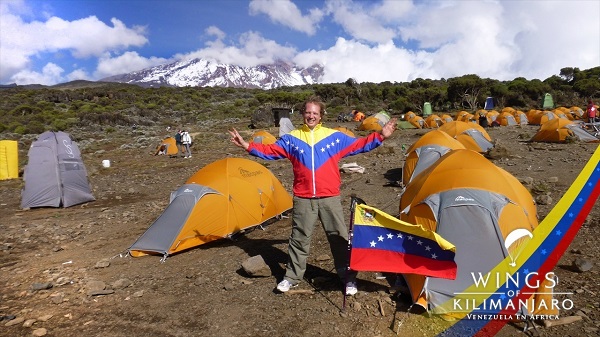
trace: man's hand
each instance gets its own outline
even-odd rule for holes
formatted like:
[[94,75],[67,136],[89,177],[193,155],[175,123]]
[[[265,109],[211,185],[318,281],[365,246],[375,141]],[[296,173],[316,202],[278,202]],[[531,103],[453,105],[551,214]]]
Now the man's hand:
[[397,118],[393,118],[385,124],[382,129],[381,134],[384,140],[390,137],[396,129],[397,122]]
[[245,141],[235,128],[232,128],[232,130],[228,130],[228,132],[231,136],[231,142],[235,144],[236,146],[241,147],[247,150],[249,146],[249,143]]

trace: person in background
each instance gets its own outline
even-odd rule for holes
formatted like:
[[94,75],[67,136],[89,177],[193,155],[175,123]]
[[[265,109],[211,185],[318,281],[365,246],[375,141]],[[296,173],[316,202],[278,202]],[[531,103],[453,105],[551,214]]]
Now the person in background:
[[181,134],[181,141],[183,145],[184,149],[183,154],[184,152],[184,158],[191,158],[192,156],[190,147],[192,143],[192,141],[191,137],[187,131],[183,130]]
[[591,99],[588,102],[587,109],[588,123],[596,123],[597,121],[598,110]]
[[185,157],[184,145],[183,147],[182,138],[182,130],[178,130],[174,137],[176,142],[177,149],[178,153],[174,156],[178,158],[180,153],[184,155]]
[[267,160],[274,160],[286,158],[291,161],[294,176],[293,189],[293,204],[292,227],[288,248],[288,259],[285,276],[277,286],[277,291],[286,292],[292,287],[296,287],[303,278],[306,268],[311,239],[317,220],[320,220],[327,237],[334,260],[334,265],[338,275],[345,284],[345,295],[353,295],[357,293],[356,280],[356,272],[347,270],[348,262],[348,229],[346,225],[340,194],[341,178],[339,170],[339,161],[345,157],[373,150],[392,135],[396,127],[396,117],[384,125],[381,132],[375,132],[363,138],[353,138],[337,130],[322,126],[322,120],[326,107],[319,97],[313,96],[304,103],[302,114],[304,123],[302,127],[282,136],[273,144],[247,143],[235,128],[228,131],[234,144],[245,149],[251,155]]

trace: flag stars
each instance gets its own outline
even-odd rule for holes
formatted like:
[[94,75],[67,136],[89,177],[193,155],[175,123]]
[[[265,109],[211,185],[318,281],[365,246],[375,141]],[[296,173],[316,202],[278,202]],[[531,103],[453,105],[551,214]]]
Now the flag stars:
[[337,143],[339,143],[340,142],[339,138],[334,141]]
[[331,147],[330,144],[327,144],[326,147],[328,149]]
[[383,241],[384,239],[384,238],[381,234],[378,238],[378,241]]
[[393,239],[394,235],[392,233],[388,233],[387,236],[388,239]]
[[523,273],[524,275],[528,275],[529,274],[529,270],[530,269],[527,268],[523,269]]
[[547,250],[546,249],[542,249],[541,252],[542,255],[546,255],[547,254]]
[[331,144],[332,148],[335,144],[333,141]]
[[560,230],[558,230],[554,233],[558,236],[561,236],[562,235],[562,231]]
[[433,259],[437,259],[437,255],[436,254],[432,254],[431,257]]
[[418,240],[417,243],[418,245],[422,245],[424,243],[420,240]]
[[325,148],[322,147],[321,150],[321,152],[325,152]]
[[299,151],[302,155],[304,152],[304,150],[302,149]]
[[408,240],[412,240],[415,238],[413,236],[409,235],[407,236]]
[[375,247],[376,246],[376,242],[375,241],[371,241],[370,244],[371,247]]
[[398,233],[397,235],[397,239],[398,238],[402,239],[403,237],[404,236],[400,233]]
[[431,247],[430,246],[426,246],[425,249],[426,251],[430,251],[431,249]]

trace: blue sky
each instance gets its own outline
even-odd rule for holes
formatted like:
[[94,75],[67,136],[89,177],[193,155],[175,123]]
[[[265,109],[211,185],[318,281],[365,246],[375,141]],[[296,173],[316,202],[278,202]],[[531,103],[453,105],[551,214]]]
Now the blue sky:
[[383,0],[379,1],[353,0],[93,0],[0,0],[0,83],[39,84],[51,85],[78,79],[95,80],[183,59],[199,57],[222,63],[250,66],[274,62],[279,59],[305,66],[320,62],[325,68],[324,83],[343,82],[349,78],[362,82],[404,82],[420,78],[441,79],[471,74],[502,80],[511,80],[517,77],[545,79],[566,67],[590,68],[600,66],[600,0],[553,1],[549,0],[490,1],[445,0],[435,1]]

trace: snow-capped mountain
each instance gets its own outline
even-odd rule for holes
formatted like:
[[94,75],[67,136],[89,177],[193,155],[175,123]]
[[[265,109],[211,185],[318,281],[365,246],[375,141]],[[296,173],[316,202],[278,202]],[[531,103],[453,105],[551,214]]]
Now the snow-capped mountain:
[[244,67],[213,62],[198,58],[190,60],[179,61],[125,74],[108,77],[101,80],[107,82],[116,82],[140,85],[144,87],[175,86],[173,87],[198,86],[202,87],[207,86],[271,89],[283,86],[293,86],[318,83],[323,74],[323,67],[317,64],[307,68],[301,68],[293,64],[284,62],[277,62],[273,64],[250,67]]

